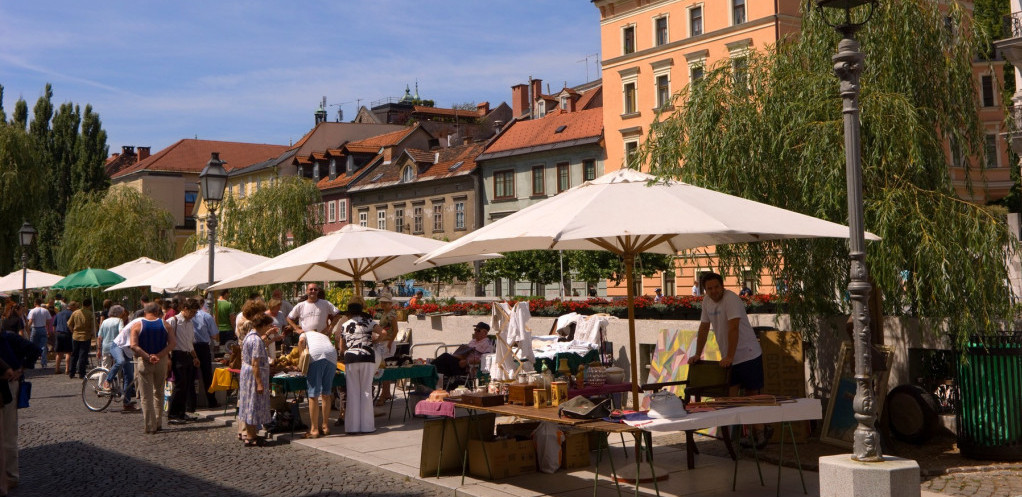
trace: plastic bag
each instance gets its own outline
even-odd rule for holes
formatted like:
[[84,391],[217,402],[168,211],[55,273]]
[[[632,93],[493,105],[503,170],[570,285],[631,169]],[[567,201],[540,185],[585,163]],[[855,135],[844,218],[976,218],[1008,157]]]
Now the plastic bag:
[[560,468],[561,452],[562,443],[564,439],[564,434],[558,429],[556,424],[548,422],[543,422],[532,432],[532,437],[536,444],[537,456],[537,466],[540,471],[546,473],[554,473]]

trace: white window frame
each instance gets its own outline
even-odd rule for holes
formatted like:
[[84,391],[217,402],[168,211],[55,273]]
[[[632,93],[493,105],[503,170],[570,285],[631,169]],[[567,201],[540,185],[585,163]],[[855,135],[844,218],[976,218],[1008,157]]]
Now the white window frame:
[[[628,149],[630,144],[634,144],[637,152],[639,148],[639,139],[626,139],[623,144],[624,154],[624,167],[630,167],[631,165],[629,162],[629,153]],[[638,170],[638,168],[635,169]]]
[[327,204],[327,220],[331,223],[336,222],[336,201],[329,201]]
[[337,222],[347,222],[347,200],[345,199],[336,200],[337,204]]
[[[633,24],[628,24],[621,27],[620,36],[621,55],[628,55],[634,53],[638,50],[637,47],[636,24],[632,23]],[[628,52],[626,44],[626,36],[625,34],[628,29],[631,29],[632,35],[632,50]]]
[[377,209],[377,229],[383,230],[387,230],[387,214],[386,210],[382,209]]
[[[690,37],[698,36],[706,33],[705,16],[705,10],[702,3],[698,3],[687,8],[688,21],[687,25],[688,35]],[[693,33],[693,12],[698,9],[699,13],[700,33]]]
[[363,227],[368,227],[368,209],[361,209],[358,214],[359,218],[359,225]]
[[414,181],[415,175],[414,166],[408,165],[402,169],[401,174],[400,183],[406,183]]
[[455,230],[462,230],[466,229],[465,222],[465,203],[467,202],[463,201],[457,201],[454,203],[455,211]]
[[[748,0],[735,0],[731,0],[730,18],[730,22],[732,26],[743,24],[749,22],[748,11]],[[743,9],[743,15],[744,21],[741,23],[736,23],[735,20],[736,4],[741,1]]]
[[[670,33],[670,23],[668,14],[663,14],[657,16],[652,19],[653,33],[652,45],[656,47],[663,46],[671,42]],[[662,43],[658,40],[659,31],[657,27],[657,22],[664,19],[666,31],[665,38]]]

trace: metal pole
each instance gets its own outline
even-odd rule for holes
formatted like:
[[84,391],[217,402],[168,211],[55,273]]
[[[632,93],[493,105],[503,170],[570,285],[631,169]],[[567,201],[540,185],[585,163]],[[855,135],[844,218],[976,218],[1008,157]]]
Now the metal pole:
[[838,46],[838,53],[832,57],[836,74],[841,82],[841,94],[843,101],[844,129],[849,220],[850,278],[848,289],[852,303],[852,314],[854,326],[854,345],[856,392],[853,402],[854,416],[858,423],[854,434],[852,459],[864,462],[877,462],[883,460],[876,427],[876,401],[873,383],[871,359],[871,340],[868,301],[871,290],[865,259],[861,159],[860,127],[858,101],[859,79],[863,68],[864,56],[853,35],[859,26],[842,26],[837,29],[844,36]]
[[563,251],[559,250],[560,279],[559,283],[560,293],[560,297],[562,301],[565,296],[564,281],[563,258]]
[[639,360],[637,352],[634,309],[634,290],[633,286],[634,274],[634,254],[628,253],[623,256],[625,266],[627,290],[627,309],[630,359],[632,387],[632,409],[639,410],[639,400],[638,396],[639,386],[639,373],[638,364]]
[[28,300],[26,296],[27,288],[27,246],[22,245],[22,249],[21,260],[23,272],[23,280],[21,296],[21,304],[24,309],[27,304]]
[[[208,243],[208,284],[207,289],[214,284],[214,262],[215,254],[216,228],[218,223],[215,211],[207,206],[209,213],[207,217]],[[207,290],[207,305],[211,314],[215,312],[214,307],[215,301],[211,290]]]

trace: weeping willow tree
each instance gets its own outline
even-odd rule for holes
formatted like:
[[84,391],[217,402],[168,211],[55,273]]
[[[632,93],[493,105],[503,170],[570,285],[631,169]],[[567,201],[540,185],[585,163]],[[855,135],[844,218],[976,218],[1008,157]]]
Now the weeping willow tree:
[[313,207],[321,202],[320,192],[312,182],[296,176],[281,178],[274,184],[263,187],[249,196],[242,202],[230,195],[225,197],[221,210],[217,244],[269,257],[277,256],[293,248],[309,242],[322,235],[319,218]]
[[157,205],[151,198],[131,187],[116,187],[104,192],[80,192],[74,196],[66,216],[66,223],[57,253],[59,270],[63,275],[89,267],[108,268],[143,256],[165,261],[172,259],[174,254],[174,244],[172,237],[174,222],[171,214]]
[[[949,176],[949,142],[971,159],[973,175],[982,175],[983,135],[978,117],[972,63],[988,41],[959,4],[920,0],[887,0],[878,4],[872,19],[857,36],[866,55],[860,95],[865,228],[883,238],[867,244],[867,260],[875,285],[882,291],[885,315],[915,315],[944,325],[958,341],[972,333],[997,329],[1011,313],[1006,256],[1016,248],[1006,224],[995,210],[959,199]],[[841,101],[831,59],[839,38],[815,11],[804,17],[802,33],[748,58],[747,73],[736,78],[730,66],[711,67],[704,79],[676,94],[678,111],[654,124],[641,156],[656,176],[669,177],[836,222],[848,223]],[[816,318],[847,311],[848,248],[846,239],[782,241],[717,247],[723,271],[736,275],[745,266],[767,270],[784,283],[790,299],[787,309],[797,330],[817,330]]]

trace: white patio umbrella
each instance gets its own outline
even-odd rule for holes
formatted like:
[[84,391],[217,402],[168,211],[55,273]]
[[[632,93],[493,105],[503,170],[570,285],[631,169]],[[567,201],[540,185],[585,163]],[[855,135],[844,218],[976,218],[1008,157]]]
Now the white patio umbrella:
[[[27,289],[48,288],[65,277],[62,276],[43,272],[38,270],[28,269],[25,288]],[[23,281],[23,270],[19,269],[0,279],[0,292],[21,292]]]
[[144,274],[164,265],[162,262],[146,257],[139,258],[113,267],[107,269],[127,279],[135,277]]
[[654,177],[634,170],[624,169],[605,175],[530,206],[460,238],[426,255],[422,261],[440,257],[454,257],[482,253],[540,249],[561,250],[608,250],[623,257],[626,272],[633,401],[638,406],[638,382],[634,318],[633,269],[635,256],[644,252],[674,254],[683,250],[718,244],[796,238],[832,237],[847,239],[849,232],[846,226],[768,205],[679,182],[660,182],[650,185]]
[[365,280],[378,281],[435,266],[499,257],[495,254],[474,254],[450,258],[443,258],[427,263],[417,265],[416,261],[424,254],[443,246],[444,242],[423,237],[349,224],[337,231],[321,237],[213,285],[210,289],[218,289],[291,282],[324,281],[354,281],[356,289]]
[[[180,258],[124,281],[107,289],[109,291],[148,286],[155,292],[183,292],[205,287],[208,283],[208,247],[204,247]],[[268,260],[266,257],[226,247],[216,247],[215,257],[214,280],[220,280],[239,273]]]

